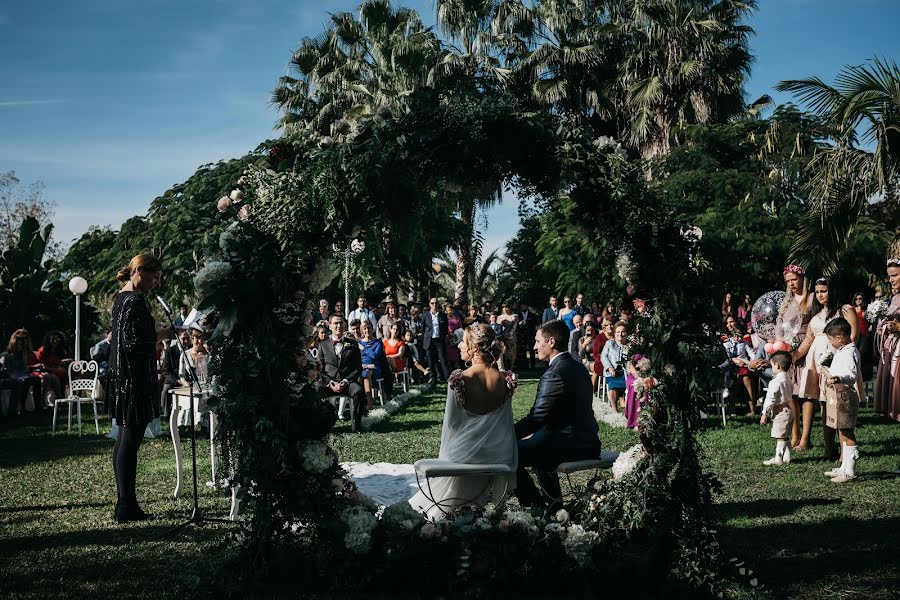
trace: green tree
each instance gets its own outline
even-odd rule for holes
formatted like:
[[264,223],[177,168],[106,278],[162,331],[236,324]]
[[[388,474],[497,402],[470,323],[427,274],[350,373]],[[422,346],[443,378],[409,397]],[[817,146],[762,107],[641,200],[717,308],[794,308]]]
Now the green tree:
[[[895,61],[876,58],[867,64],[845,66],[837,76],[832,87],[816,77],[781,82],[776,89],[793,93],[833,130],[831,144],[822,144],[812,162],[811,211],[804,221],[802,230],[792,250],[792,254],[807,261],[821,261],[826,272],[832,272],[838,267],[837,260],[841,250],[846,247],[849,235],[869,208],[868,203],[875,196],[882,195],[890,199],[900,180],[900,68]],[[871,151],[859,146],[873,147]]]

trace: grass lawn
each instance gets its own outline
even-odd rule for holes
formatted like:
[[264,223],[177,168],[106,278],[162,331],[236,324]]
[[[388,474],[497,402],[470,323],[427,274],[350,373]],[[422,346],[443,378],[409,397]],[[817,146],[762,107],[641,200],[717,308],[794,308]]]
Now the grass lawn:
[[[49,413],[0,420],[0,597],[30,598],[58,596],[110,597],[117,593],[123,580],[147,597],[184,597],[198,579],[205,582],[234,550],[234,525],[212,524],[189,528],[158,541],[154,539],[183,520],[191,512],[190,494],[171,500],[175,479],[173,454],[169,437],[147,440],[141,450],[138,483],[144,509],[160,518],[149,523],[118,525],[112,519],[114,492],[110,462],[112,442],[94,435],[49,434]],[[848,598],[896,598],[900,592],[900,477],[893,473],[900,465],[900,427],[864,409],[858,434],[861,451],[858,480],[844,485],[833,484],[820,473],[830,467],[820,457],[820,447],[800,455],[787,467],[764,467],[761,461],[771,455],[775,446],[767,431],[746,417],[730,417],[727,427],[714,426],[700,434],[709,466],[724,484],[714,508],[721,540],[728,554],[744,560],[767,590],[754,593],[748,585],[735,584],[730,591],[737,597]],[[405,463],[437,455],[445,397],[442,389],[412,402],[402,412],[381,422],[369,434],[350,434],[346,423],[338,423],[331,440],[342,460]],[[209,477],[208,442],[198,442],[202,505],[208,516],[226,516],[230,498],[201,484]],[[636,433],[600,425],[604,449],[623,450],[637,442]],[[515,417],[525,415],[533,402],[536,381],[522,381],[514,399]],[[183,435],[185,454],[189,461],[189,444]]]

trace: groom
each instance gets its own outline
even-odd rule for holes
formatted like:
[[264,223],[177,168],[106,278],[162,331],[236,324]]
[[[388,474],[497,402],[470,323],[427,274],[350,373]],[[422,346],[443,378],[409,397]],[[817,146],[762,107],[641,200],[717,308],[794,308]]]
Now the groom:
[[517,495],[522,506],[543,505],[543,498],[526,470],[529,466],[534,467],[544,492],[554,500],[562,497],[556,467],[563,462],[600,457],[601,446],[592,408],[593,391],[590,376],[584,366],[567,352],[569,333],[567,325],[562,320],[552,320],[541,325],[536,332],[534,348],[539,360],[550,363],[539,383],[535,402],[529,414],[515,424],[518,448]]

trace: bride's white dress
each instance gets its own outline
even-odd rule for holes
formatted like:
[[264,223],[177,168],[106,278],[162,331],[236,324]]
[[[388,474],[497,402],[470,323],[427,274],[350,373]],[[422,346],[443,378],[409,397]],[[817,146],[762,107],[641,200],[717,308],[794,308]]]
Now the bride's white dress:
[[507,392],[504,404],[488,413],[479,415],[466,410],[467,396],[462,371],[458,370],[453,372],[448,380],[448,391],[441,440],[439,458],[459,463],[474,464],[508,464],[511,469],[510,475],[497,476],[483,475],[445,477],[432,477],[428,482],[421,480],[421,487],[427,494],[420,491],[408,501],[414,509],[425,513],[431,520],[445,516],[436,503],[445,507],[472,504],[483,505],[488,497],[497,502],[505,490],[512,490],[515,486],[515,472],[518,456],[512,409],[512,397],[515,387],[515,379],[511,372],[505,372]]

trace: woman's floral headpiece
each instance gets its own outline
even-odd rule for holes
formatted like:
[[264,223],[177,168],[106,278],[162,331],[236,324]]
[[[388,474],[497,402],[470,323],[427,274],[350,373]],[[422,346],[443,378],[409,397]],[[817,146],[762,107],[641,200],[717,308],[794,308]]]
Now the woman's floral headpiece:
[[784,268],[784,274],[790,273],[794,273],[800,277],[805,277],[806,273],[806,269],[798,265],[791,264]]

